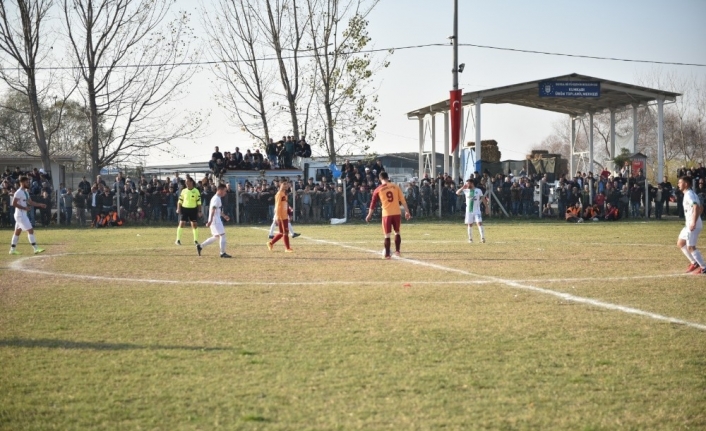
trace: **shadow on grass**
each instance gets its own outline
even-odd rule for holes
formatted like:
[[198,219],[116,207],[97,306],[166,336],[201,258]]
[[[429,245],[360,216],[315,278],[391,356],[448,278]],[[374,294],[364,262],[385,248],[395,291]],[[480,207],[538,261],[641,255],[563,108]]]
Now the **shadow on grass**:
[[[214,351],[231,351],[235,349],[228,347],[181,346],[175,345],[143,345],[124,343],[90,342],[53,339],[33,339],[11,338],[9,339],[0,339],[0,347],[46,348],[107,351],[134,350],[176,350],[209,352]],[[247,352],[246,355],[253,355],[253,352]]]

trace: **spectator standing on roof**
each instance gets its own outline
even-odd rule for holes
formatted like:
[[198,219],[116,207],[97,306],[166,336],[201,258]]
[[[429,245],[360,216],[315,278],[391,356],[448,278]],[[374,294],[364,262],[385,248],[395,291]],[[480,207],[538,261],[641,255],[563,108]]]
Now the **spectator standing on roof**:
[[270,137],[270,141],[265,148],[265,154],[267,154],[267,158],[270,162],[270,166],[274,169],[278,168],[279,166],[277,163],[277,146],[274,141]]
[[218,146],[216,146],[213,153],[212,154],[212,158],[214,158],[216,160],[223,160],[224,158],[223,154],[220,151]]
[[284,144],[285,154],[285,159],[284,157],[285,164],[285,168],[292,168],[292,159],[294,155],[295,148],[295,144],[293,136],[289,136]]

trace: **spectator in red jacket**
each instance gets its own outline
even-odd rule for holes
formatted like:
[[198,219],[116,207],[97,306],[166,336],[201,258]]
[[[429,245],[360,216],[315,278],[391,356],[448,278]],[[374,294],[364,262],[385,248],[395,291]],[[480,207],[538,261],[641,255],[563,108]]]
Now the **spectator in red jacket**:
[[617,221],[619,216],[619,213],[617,208],[611,205],[611,203],[607,203],[606,215],[605,215],[604,219],[607,221]]

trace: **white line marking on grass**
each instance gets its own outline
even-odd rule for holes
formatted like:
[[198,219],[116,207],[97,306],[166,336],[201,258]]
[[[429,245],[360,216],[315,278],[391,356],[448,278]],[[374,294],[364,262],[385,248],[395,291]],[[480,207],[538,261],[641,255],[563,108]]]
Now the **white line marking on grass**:
[[688,277],[698,277],[697,275],[686,273],[677,273],[675,274],[665,274],[655,275],[633,276],[607,277],[594,277],[572,278],[534,279],[519,279],[514,281],[522,283],[541,283],[545,282],[550,283],[555,283],[593,281],[628,281],[646,279],[671,278]]
[[180,280],[166,279],[134,278],[101,276],[58,272],[27,268],[23,265],[25,261],[32,259],[50,258],[57,257],[75,255],[83,255],[87,253],[66,253],[62,254],[46,255],[21,258],[12,262],[7,268],[11,270],[33,274],[55,277],[57,276],[61,277],[97,281],[141,283],[154,284],[194,284],[232,286],[306,286],[319,285],[323,286],[332,285],[389,285],[394,283],[409,284],[446,284],[450,285],[459,284],[463,285],[474,284],[490,284],[494,281],[486,280],[464,281],[410,281],[406,280],[392,281],[326,281],[304,282],[249,282],[202,280],[196,280],[185,282]]
[[[472,273],[467,271],[428,262],[401,257],[395,257],[396,260],[400,260],[404,262],[436,269],[448,272],[452,272],[473,277],[477,277],[492,281],[517,289],[535,292],[556,297],[568,301],[621,312],[650,318],[655,320],[682,325],[701,330],[706,332],[706,325],[702,324],[662,315],[634,308],[569,294],[542,288],[512,280]],[[310,241],[342,247],[373,254],[380,255],[380,251],[371,250],[339,243],[334,241],[323,240],[300,236],[302,238]]]

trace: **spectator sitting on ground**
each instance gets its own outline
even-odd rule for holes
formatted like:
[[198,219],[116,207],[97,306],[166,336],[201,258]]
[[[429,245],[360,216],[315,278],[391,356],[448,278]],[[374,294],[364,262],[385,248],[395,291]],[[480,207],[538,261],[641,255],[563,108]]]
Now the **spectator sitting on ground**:
[[566,211],[565,218],[567,222],[574,223],[579,223],[584,221],[580,216],[581,209],[579,203],[577,203],[572,206],[569,206]]
[[609,202],[608,204],[607,202],[606,214],[604,218],[607,221],[617,221],[619,217],[619,213],[617,208],[615,207]]
[[596,204],[595,204],[591,206],[587,206],[583,212],[583,219],[585,220],[589,220],[598,221],[600,216],[600,210],[598,205]]
[[554,212],[549,203],[546,203],[544,207],[542,213],[542,215],[543,217],[552,218],[554,217]]

